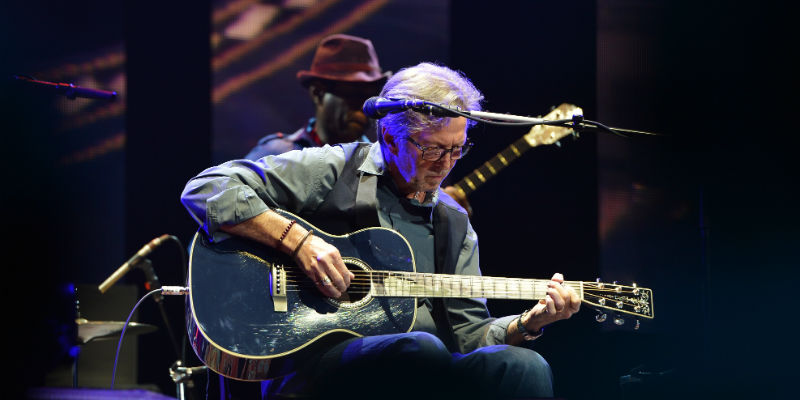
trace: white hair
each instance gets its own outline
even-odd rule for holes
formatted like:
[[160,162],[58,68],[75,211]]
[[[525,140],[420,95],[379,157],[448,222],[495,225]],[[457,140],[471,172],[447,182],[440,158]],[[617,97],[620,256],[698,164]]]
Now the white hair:
[[[446,105],[457,106],[465,110],[480,110],[483,96],[463,73],[456,71],[444,66],[426,62],[417,65],[401,69],[391,77],[383,87],[380,96],[384,98],[396,98],[419,99]],[[440,130],[448,124],[451,118],[430,116],[410,110],[389,114],[379,120],[378,129],[378,138],[382,137],[381,130],[384,128],[395,137],[404,137],[414,133]],[[468,127],[475,125],[474,121],[468,120]]]

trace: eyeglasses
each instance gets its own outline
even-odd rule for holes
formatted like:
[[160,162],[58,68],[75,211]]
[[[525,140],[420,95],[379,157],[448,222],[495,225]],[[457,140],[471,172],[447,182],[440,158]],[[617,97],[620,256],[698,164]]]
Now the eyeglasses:
[[468,142],[461,146],[455,146],[449,149],[445,149],[437,146],[423,146],[410,137],[406,136],[406,139],[418,148],[422,153],[421,159],[429,161],[439,161],[446,153],[450,153],[450,159],[459,159],[468,153],[474,144],[472,142]]

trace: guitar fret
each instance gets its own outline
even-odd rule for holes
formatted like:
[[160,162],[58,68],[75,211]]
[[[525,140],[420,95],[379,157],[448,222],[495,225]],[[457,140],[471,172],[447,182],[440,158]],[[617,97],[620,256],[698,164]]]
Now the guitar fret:
[[493,176],[494,172],[485,165],[483,165],[476,169],[476,171],[480,171],[485,177],[489,178]]
[[431,290],[433,286],[433,280],[434,282],[433,275],[429,273],[424,275],[424,278],[425,286],[428,290],[425,293],[426,296],[430,296],[434,294]]
[[506,148],[502,153],[504,156],[509,162],[509,163],[514,161],[518,158],[517,157],[511,150],[510,152],[510,148]]
[[508,293],[511,298],[519,299],[519,284],[520,283],[515,280],[511,279],[507,282],[511,284],[506,286],[508,286]]
[[467,177],[468,178],[464,178],[464,180],[473,191],[474,189],[475,191],[476,187],[472,181]]
[[535,282],[530,281],[523,281],[522,290],[522,294],[523,298],[528,299],[535,299]]

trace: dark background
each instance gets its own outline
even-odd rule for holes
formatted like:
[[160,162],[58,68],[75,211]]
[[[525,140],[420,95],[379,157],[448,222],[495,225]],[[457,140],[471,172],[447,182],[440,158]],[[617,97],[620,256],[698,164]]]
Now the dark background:
[[[213,40],[232,18],[218,15],[225,2],[107,2],[84,0],[67,4],[45,1],[4,1],[0,14],[2,64],[3,209],[9,217],[4,242],[8,343],[14,390],[48,385],[53,371],[68,364],[75,296],[70,285],[99,284],[144,244],[165,232],[177,236],[186,247],[196,227],[177,200],[186,181],[207,166],[244,154],[261,135],[275,131],[290,132],[303,124],[311,111],[310,101],[294,79],[294,71],[308,67],[312,50],[299,51],[289,62],[223,99],[215,91],[224,83],[275,59],[293,46],[335,28],[372,38],[385,69],[393,70],[425,60],[440,61],[465,72],[485,94],[487,111],[540,116],[563,101],[581,106],[587,118],[612,126],[660,133],[667,136],[622,138],[588,131],[557,146],[537,147],[472,195],[473,223],[479,235],[484,275],[544,278],[561,271],[570,280],[632,281],[654,290],[656,318],[635,332],[630,325],[597,324],[590,308],[549,328],[536,346],[554,368],[557,395],[566,398],[786,398],[797,389],[791,287],[797,275],[798,241],[793,116],[797,86],[793,27],[790,14],[781,3],[630,1],[469,1],[437,2],[363,1],[317,2],[326,9],[225,68],[212,67],[211,60],[233,44]],[[156,333],[125,337],[138,342],[138,386],[175,396],[167,368],[177,359],[168,334],[171,329],[182,340],[185,315],[182,298],[165,300],[169,330],[152,300],[143,302],[136,320],[160,327]],[[459,179],[525,133],[525,129],[479,126],[470,133],[478,146],[454,170],[450,179]],[[46,81],[71,82],[120,92],[117,108],[95,100],[64,100],[58,94],[9,79],[12,74],[29,74]],[[180,247],[168,242],[149,256],[164,285],[183,282]],[[488,302],[495,316],[520,312],[529,305],[505,300]],[[121,281],[144,293],[142,271],[134,270]],[[641,384],[620,385],[620,378],[638,367]],[[273,27],[305,11],[283,8]],[[199,363],[188,350],[189,365]],[[138,298],[120,308],[129,311]]]

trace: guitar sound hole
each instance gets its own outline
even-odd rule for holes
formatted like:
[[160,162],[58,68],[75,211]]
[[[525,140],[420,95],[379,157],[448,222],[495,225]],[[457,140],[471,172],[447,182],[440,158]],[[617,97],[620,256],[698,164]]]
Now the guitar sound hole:
[[355,258],[343,257],[343,260],[348,269],[354,273],[355,277],[352,281],[347,291],[338,298],[334,299],[327,299],[337,307],[348,308],[358,308],[370,302],[373,297],[369,296],[371,286],[370,282],[369,273],[370,268],[367,264],[360,260]]

